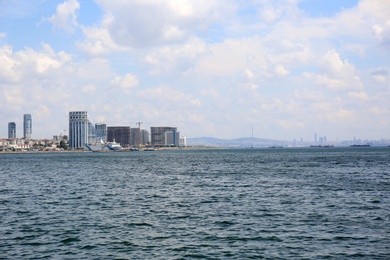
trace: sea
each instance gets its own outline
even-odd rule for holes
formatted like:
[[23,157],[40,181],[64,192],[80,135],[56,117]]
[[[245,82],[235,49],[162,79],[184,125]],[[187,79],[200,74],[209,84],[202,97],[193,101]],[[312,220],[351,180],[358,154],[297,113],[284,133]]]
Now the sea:
[[236,149],[210,149],[196,150],[182,149],[147,152],[106,152],[0,153],[0,259],[390,259],[390,147],[349,148],[336,148]]

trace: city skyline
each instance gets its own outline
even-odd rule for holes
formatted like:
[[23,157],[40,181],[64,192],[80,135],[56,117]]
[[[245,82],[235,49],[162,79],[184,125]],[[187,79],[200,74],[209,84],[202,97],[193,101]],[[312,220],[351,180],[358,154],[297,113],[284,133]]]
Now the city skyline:
[[[68,124],[67,129],[62,130],[59,135],[71,136],[71,113],[73,118],[73,114],[83,113],[85,130],[83,130],[85,137],[79,140],[79,144],[88,140],[91,142],[96,140],[88,138],[91,134],[100,139],[107,142],[107,128],[121,128],[125,127],[132,131],[137,130],[149,132],[145,128],[141,129],[140,126],[144,122],[130,122],[121,126],[114,124],[109,126],[106,122],[92,123],[89,116],[88,111],[69,111],[67,119]],[[328,139],[326,134],[324,135],[319,135],[314,132],[312,138],[305,139],[302,137],[297,137],[290,140],[281,138],[280,139],[274,138],[264,138],[260,136],[253,136],[252,132],[252,138],[257,139],[265,139],[279,141],[310,143],[317,144],[326,143],[328,142],[335,143],[360,140],[358,141],[363,142],[389,140],[389,137],[382,137],[374,139],[353,135],[345,139],[336,138]],[[17,136],[17,124],[14,122],[8,122],[7,127],[7,137],[0,136],[0,139],[50,139],[54,136],[57,136],[58,133],[43,137],[37,138],[32,138],[32,114],[23,114],[22,135]],[[238,136],[231,138],[223,138],[219,136],[201,136],[197,137],[188,137],[191,138],[212,138],[230,140],[245,138],[251,138],[248,136]],[[177,132],[177,127],[157,126],[150,125],[149,127],[152,133],[154,127],[156,129],[161,128],[170,131]],[[29,126],[30,130],[26,133],[31,133],[29,138],[25,138],[26,132],[26,119],[30,122]],[[131,143],[138,143],[137,139],[142,137],[137,136],[138,132],[134,135],[132,134],[131,138],[135,140]],[[87,129],[94,128],[94,132],[93,134]],[[105,130],[99,128],[104,125]],[[132,126],[134,124],[138,125],[138,127]],[[144,140],[142,143],[146,143]]]
[[68,111],[89,111],[91,122],[104,122],[113,126],[128,125],[136,129],[136,122],[144,122],[143,127],[174,125],[180,129],[181,135],[189,137],[215,137],[229,139],[244,137],[253,136],[269,139],[288,140],[313,140],[314,132],[328,140],[351,140],[356,137],[369,140],[388,139],[390,135],[390,31],[390,0],[313,1],[309,0],[245,1],[117,1],[42,0],[20,2],[4,1],[0,3],[0,63],[2,67],[0,74],[0,137],[8,137],[8,123],[15,122],[17,138],[23,134],[23,110],[34,116],[33,138],[46,138],[68,131]]

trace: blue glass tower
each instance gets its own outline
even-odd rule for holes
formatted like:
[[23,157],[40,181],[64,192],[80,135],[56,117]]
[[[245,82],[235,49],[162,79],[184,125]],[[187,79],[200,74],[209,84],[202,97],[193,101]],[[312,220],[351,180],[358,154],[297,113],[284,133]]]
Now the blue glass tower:
[[24,114],[23,127],[23,137],[26,139],[31,139],[32,137],[32,118],[31,114]]
[[11,139],[15,139],[16,137],[16,123],[14,122],[9,122],[8,125],[8,138]]

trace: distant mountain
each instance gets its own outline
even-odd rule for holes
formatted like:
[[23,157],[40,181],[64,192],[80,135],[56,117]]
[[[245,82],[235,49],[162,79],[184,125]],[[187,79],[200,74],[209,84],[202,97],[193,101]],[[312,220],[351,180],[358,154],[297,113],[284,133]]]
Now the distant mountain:
[[286,143],[285,141],[268,139],[256,138],[248,137],[233,139],[222,139],[210,137],[201,137],[197,138],[187,138],[187,146],[205,146],[228,147],[235,147],[239,148],[252,147],[263,147],[279,145],[283,145]]

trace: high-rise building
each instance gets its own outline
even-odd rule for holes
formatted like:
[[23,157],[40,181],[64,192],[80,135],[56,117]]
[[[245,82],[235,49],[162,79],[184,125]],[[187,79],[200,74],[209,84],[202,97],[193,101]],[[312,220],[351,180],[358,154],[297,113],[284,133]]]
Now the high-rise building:
[[165,134],[165,146],[179,146],[180,138],[180,133],[176,131],[166,131]]
[[187,141],[186,137],[180,137],[179,145],[180,147],[184,147],[187,146]]
[[11,139],[15,139],[16,137],[16,123],[14,122],[9,122],[8,125],[8,138]]
[[87,143],[89,144],[94,143],[96,143],[96,130],[94,125],[88,120],[88,139]]
[[69,146],[71,149],[82,148],[88,141],[89,134],[88,127],[89,123],[87,111],[71,111],[73,112],[69,112]]
[[151,144],[154,146],[165,146],[166,144],[165,137],[165,133],[170,131],[175,132],[177,132],[177,127],[151,127]]
[[98,142],[101,138],[103,141],[104,142],[106,142],[107,138],[107,125],[104,123],[97,123],[96,125],[95,123],[96,137],[96,138]]
[[110,142],[114,142],[114,141],[120,144],[121,146],[126,147],[130,146],[131,142],[131,131],[130,126],[113,126],[111,127],[107,127],[107,141]]
[[144,145],[149,143],[149,132],[146,130],[141,130],[141,144],[143,144]]
[[24,139],[31,139],[32,137],[32,118],[31,114],[24,114],[23,127],[23,135]]

